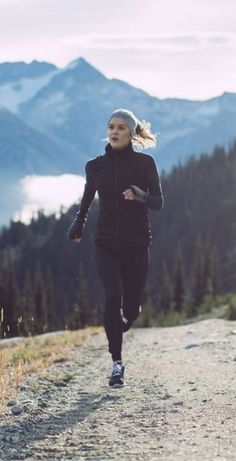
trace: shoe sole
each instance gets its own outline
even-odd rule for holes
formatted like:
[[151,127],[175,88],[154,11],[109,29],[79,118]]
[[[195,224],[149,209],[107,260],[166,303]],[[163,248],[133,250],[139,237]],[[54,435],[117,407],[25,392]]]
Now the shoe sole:
[[126,386],[126,383],[120,384],[116,383],[118,384],[110,385],[108,384],[107,386],[110,388],[120,388]]

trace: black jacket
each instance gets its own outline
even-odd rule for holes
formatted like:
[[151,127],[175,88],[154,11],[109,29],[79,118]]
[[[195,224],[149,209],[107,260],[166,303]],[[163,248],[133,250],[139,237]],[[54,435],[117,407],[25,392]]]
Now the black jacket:
[[[151,233],[150,222],[148,218],[148,209],[159,211],[163,206],[163,195],[158,172],[154,158],[150,155],[143,153],[134,151],[131,143],[122,150],[113,150],[109,142],[105,148],[105,154],[99,156],[87,162],[85,167],[86,177],[86,182],[82,199],[80,204],[80,208],[68,232],[69,238],[73,239],[82,236],[84,226],[87,220],[89,209],[95,195],[98,190],[99,202],[99,211],[95,236],[95,244],[115,250],[131,250],[142,247],[145,247],[151,244]],[[122,192],[131,187],[132,184],[141,189],[143,202],[136,200],[126,200]]]

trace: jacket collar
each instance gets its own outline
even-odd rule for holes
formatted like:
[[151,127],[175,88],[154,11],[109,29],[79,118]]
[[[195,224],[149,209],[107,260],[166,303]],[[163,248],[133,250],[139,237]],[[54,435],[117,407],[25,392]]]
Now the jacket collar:
[[113,149],[110,143],[107,144],[105,148],[105,151],[107,155],[112,156],[117,155],[122,156],[122,157],[126,155],[126,156],[134,153],[134,149],[133,148],[131,140],[130,142],[125,148],[121,150],[115,149]]

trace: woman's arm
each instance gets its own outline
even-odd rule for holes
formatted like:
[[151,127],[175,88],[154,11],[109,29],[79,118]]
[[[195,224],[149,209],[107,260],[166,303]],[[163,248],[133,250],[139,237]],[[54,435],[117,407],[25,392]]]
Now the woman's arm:
[[133,199],[145,204],[149,208],[157,211],[162,209],[164,204],[163,194],[158,171],[156,165],[154,158],[151,156],[147,156],[148,161],[147,170],[147,176],[148,188],[149,192],[144,191],[135,185],[131,185],[130,188],[123,192],[123,193],[127,199]]
[[162,209],[164,204],[164,200],[163,195],[160,179],[156,163],[153,157],[149,155],[148,158],[147,176],[148,182],[148,187],[149,193],[147,193],[146,200],[145,202],[148,207],[149,208],[157,211]]
[[68,237],[72,240],[82,238],[83,230],[87,220],[90,207],[93,200],[96,192],[96,188],[94,182],[94,177],[91,166],[92,161],[88,161],[85,167],[86,177],[86,181],[83,194],[81,201],[79,210],[77,211],[74,219],[67,232]]

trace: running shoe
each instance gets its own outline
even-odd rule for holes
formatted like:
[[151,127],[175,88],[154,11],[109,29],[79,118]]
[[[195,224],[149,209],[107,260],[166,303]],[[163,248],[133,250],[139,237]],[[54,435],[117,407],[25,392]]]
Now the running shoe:
[[122,365],[118,363],[115,362],[113,365],[111,377],[110,377],[108,385],[111,387],[115,388],[122,387],[125,385],[124,378],[124,369],[125,369],[124,365]]

